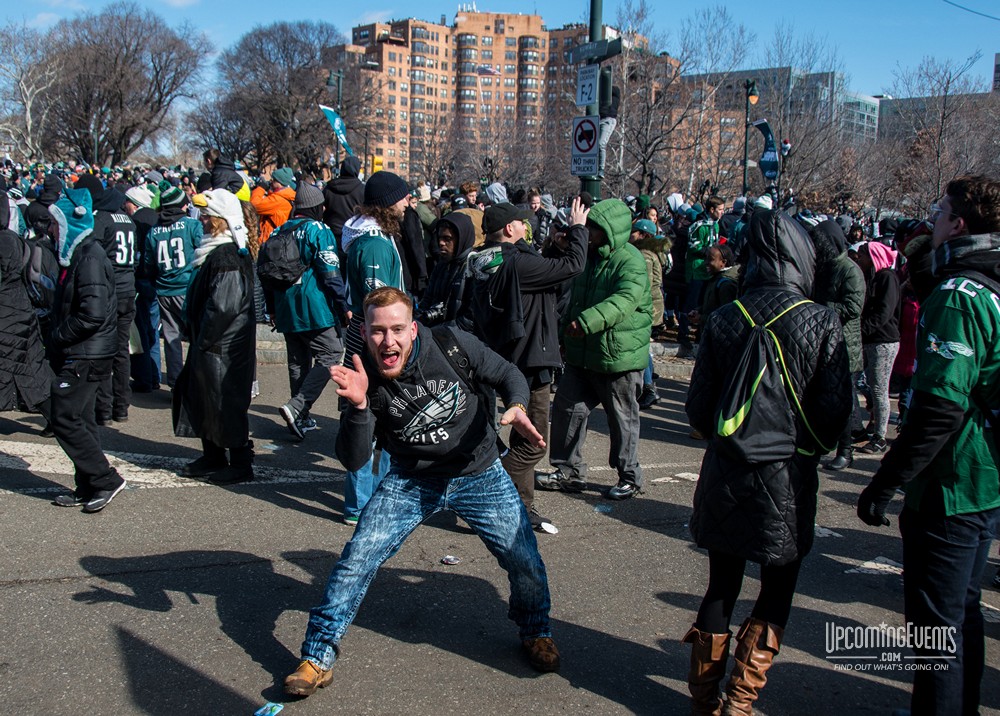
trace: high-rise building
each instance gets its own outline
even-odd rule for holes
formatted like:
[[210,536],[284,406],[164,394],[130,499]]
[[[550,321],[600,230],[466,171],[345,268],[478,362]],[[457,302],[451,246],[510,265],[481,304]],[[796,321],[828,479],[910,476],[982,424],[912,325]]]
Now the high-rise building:
[[[517,139],[528,143],[542,139],[549,107],[562,104],[575,93],[576,66],[569,63],[570,48],[589,41],[588,27],[580,23],[549,31],[539,15],[479,12],[472,6],[461,6],[450,26],[443,15],[438,23],[409,19],[363,25],[352,28],[351,44],[331,49],[329,57],[366,63],[376,72],[382,87],[381,97],[371,110],[369,154],[382,156],[384,168],[412,178],[438,179],[444,171],[442,145],[461,140],[468,151],[482,155],[484,162],[499,150],[497,140],[516,131]],[[613,28],[605,26],[605,38],[614,39],[619,33]]]

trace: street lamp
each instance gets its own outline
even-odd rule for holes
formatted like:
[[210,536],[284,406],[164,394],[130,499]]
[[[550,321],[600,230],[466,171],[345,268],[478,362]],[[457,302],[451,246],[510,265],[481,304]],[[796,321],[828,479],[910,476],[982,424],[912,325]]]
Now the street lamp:
[[750,107],[757,104],[759,97],[755,80],[748,79],[744,81],[745,96],[746,100],[745,107],[745,126],[744,147],[743,166],[742,189],[742,196],[746,197],[748,192],[748,142],[750,122]]
[[[343,70],[330,70],[326,83],[328,90],[332,90],[333,86],[337,88],[337,99],[336,110],[338,115],[341,115],[343,81],[344,77]],[[340,167],[339,152],[340,146],[339,137],[335,136],[335,164],[332,170],[335,177]]]

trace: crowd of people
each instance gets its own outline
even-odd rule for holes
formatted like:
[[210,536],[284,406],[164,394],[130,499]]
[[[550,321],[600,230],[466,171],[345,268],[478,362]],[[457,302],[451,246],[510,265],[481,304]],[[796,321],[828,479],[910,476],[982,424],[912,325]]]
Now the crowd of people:
[[[98,426],[127,421],[131,392],[171,387],[173,433],[200,439],[203,453],[179,474],[224,485],[254,480],[248,409],[255,392],[256,323],[270,323],[286,340],[290,397],[278,410],[294,440],[305,440],[316,425],[310,409],[332,379],[342,405],[335,453],[346,469],[344,521],[357,527],[331,575],[322,604],[311,611],[300,667],[285,682],[287,693],[302,696],[329,684],[339,645],[375,572],[421,522],[443,508],[459,512],[511,576],[510,609],[530,664],[544,672],[561,664],[550,627],[547,576],[534,535],[558,531],[536,504],[535,492],[589,489],[583,453],[590,414],[599,405],[606,412],[616,483],[603,493],[609,500],[630,500],[644,491],[638,444],[642,412],[658,403],[650,341],[675,341],[680,356],[696,356],[686,407],[693,438],[707,441],[689,525],[697,545],[708,550],[708,587],[685,642],[692,645],[689,683],[694,713],[749,714],[784,637],[802,561],[813,545],[819,471],[851,468],[855,449],[885,458],[858,500],[858,518],[875,527],[887,525],[886,508],[899,487],[907,493],[902,515],[906,619],[916,625],[955,628],[956,655],[945,670],[916,672],[912,713],[976,713],[984,662],[979,590],[1000,504],[992,421],[1000,398],[994,374],[1000,367],[1000,182],[984,177],[958,177],[926,217],[868,222],[843,211],[826,214],[780,202],[778,194],[687,202],[681,193],[597,201],[585,193],[559,201],[536,189],[468,181],[453,189],[411,184],[387,171],[362,179],[358,159],[349,156],[327,183],[282,166],[251,176],[214,148],[204,153],[204,168],[4,167],[0,202],[0,410],[36,411],[74,464],[75,489],[54,503],[97,513],[127,484],[103,455]],[[761,565],[761,592],[734,639],[730,624],[748,560]],[[941,658],[944,650],[925,645],[918,655]],[[896,396],[898,436],[889,436]],[[735,664],[723,686],[733,642]]]

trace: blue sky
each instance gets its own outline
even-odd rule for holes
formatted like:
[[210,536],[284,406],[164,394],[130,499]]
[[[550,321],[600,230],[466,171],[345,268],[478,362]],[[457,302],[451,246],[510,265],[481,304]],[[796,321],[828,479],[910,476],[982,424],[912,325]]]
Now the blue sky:
[[[877,95],[891,86],[896,66],[915,67],[925,55],[961,63],[978,49],[984,54],[970,74],[984,81],[992,82],[994,53],[1000,52],[1000,22],[965,11],[942,0],[843,0],[839,2],[800,0],[794,10],[767,13],[763,10],[777,6],[771,3],[726,2],[716,3],[727,8],[734,21],[746,24],[762,43],[772,36],[776,23],[792,26],[797,32],[838,49],[854,91]],[[140,0],[138,4],[155,10],[172,25],[187,20],[201,28],[219,50],[229,45],[254,26],[281,20],[328,20],[348,36],[353,25],[414,15],[426,20],[438,21],[443,13],[451,23],[459,4],[450,0],[426,0],[416,3],[393,0],[370,0],[366,2],[302,0],[162,0],[156,3]],[[588,20],[590,0],[478,0],[478,11],[541,14],[550,28]],[[107,3],[96,0],[36,0],[31,5],[9,2],[0,13],[6,21],[22,19],[41,28],[81,11],[101,9]],[[693,5],[672,0],[648,0],[656,30],[668,33],[668,52],[676,36],[671,34]],[[1000,3],[995,0],[954,0],[969,9],[1000,17]],[[618,11],[618,0],[604,0],[605,23],[613,24]],[[706,33],[723,32],[727,29],[717,28]]]

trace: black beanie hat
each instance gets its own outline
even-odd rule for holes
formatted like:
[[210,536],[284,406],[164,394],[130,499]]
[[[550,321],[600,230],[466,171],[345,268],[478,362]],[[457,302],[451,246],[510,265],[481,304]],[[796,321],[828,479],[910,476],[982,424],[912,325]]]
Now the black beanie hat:
[[99,178],[94,175],[87,173],[83,173],[79,178],[74,188],[81,189],[85,189],[90,193],[93,202],[98,201],[103,195],[105,191],[105,187]]
[[386,171],[377,171],[366,181],[364,195],[364,204],[368,206],[389,207],[395,204],[409,194],[409,187],[403,179],[394,173]]

